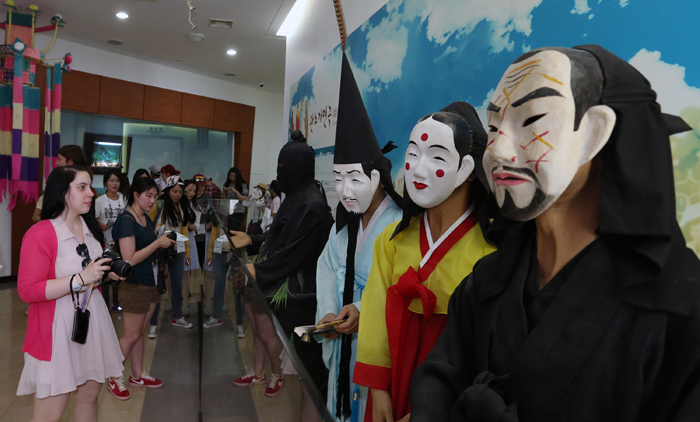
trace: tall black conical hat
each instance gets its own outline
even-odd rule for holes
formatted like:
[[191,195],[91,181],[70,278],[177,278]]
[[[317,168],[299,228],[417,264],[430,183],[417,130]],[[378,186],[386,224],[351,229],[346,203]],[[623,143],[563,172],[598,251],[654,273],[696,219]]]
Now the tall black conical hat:
[[360,93],[345,52],[343,52],[338,112],[334,157],[334,164],[368,163],[377,160],[383,156]]

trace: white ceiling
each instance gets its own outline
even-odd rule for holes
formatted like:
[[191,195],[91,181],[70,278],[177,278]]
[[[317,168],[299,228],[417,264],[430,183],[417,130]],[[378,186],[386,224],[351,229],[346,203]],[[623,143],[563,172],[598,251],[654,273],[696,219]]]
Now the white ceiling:
[[[274,35],[293,5],[295,0],[190,0],[193,6],[192,19],[198,27],[193,30],[188,22],[188,6],[185,0],[14,0],[18,6],[28,7],[30,3],[38,5],[41,12],[37,20],[37,26],[47,25],[54,14],[61,14],[66,22],[65,27],[59,30],[58,38],[196,73],[271,92],[282,93],[284,87],[285,39]],[[209,18],[233,20],[233,29],[209,27]],[[193,32],[205,34],[205,39],[198,43],[191,42],[187,35]],[[114,46],[106,43],[110,39],[120,39],[124,45]],[[121,11],[128,13],[130,18],[124,20],[117,18],[116,13]],[[235,49],[238,53],[232,57],[226,54],[227,49]],[[237,76],[224,76],[232,71]]]

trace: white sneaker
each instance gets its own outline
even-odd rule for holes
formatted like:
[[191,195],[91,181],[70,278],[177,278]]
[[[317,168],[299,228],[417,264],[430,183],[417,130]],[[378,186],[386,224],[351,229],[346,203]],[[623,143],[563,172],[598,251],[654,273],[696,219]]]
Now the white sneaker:
[[164,309],[165,312],[171,312],[172,308],[172,304],[169,300],[168,302],[166,302]]
[[190,329],[193,327],[193,324],[186,321],[184,317],[180,317],[182,318],[172,320],[172,325],[178,327]]
[[190,310],[189,305],[183,307],[182,314],[183,316],[188,317],[190,316]]
[[157,338],[157,326],[153,325],[152,324],[149,328],[147,336],[149,339],[153,339]]
[[206,328],[216,327],[217,326],[222,325],[222,320],[211,317],[210,318],[210,319],[204,323],[203,322],[203,327]]
[[240,338],[245,338],[245,332],[244,327],[239,325],[238,327],[237,325],[237,337]]

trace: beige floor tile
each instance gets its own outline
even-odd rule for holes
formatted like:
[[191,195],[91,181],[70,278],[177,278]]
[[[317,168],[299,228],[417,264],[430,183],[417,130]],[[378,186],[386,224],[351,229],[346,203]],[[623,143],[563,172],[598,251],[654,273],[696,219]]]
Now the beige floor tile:
[[8,411],[3,414],[0,418],[0,422],[21,422],[30,421],[33,415],[31,410],[27,411]]

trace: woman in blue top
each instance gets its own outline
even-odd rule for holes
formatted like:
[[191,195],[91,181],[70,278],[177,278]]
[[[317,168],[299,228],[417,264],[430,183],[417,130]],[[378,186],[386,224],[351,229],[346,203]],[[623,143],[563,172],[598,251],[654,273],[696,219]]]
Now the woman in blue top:
[[[117,218],[113,228],[113,238],[118,242],[122,258],[133,266],[132,272],[124,282],[120,283],[119,290],[124,319],[124,332],[119,341],[122,353],[126,358],[131,357],[131,375],[128,382],[132,386],[142,386],[150,388],[161,388],[163,383],[147,374],[143,369],[144,335],[156,305],[160,299],[154,276],[153,266],[155,259],[155,252],[160,248],[166,248],[175,242],[164,235],[156,239],[154,224],[146,213],[155,205],[158,194],[157,186],[151,178],[135,178],[128,195],[126,211]],[[109,391],[119,400],[126,400],[131,397],[125,386],[123,376],[108,381]]]

